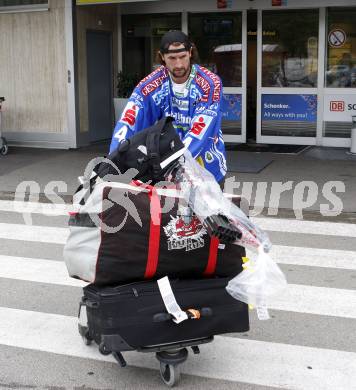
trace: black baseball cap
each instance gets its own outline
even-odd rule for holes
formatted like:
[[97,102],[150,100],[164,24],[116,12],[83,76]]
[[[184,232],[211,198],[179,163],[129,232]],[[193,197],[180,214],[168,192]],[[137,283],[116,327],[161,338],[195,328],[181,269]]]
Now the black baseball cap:
[[[173,53],[177,53],[185,51],[189,51],[192,47],[192,45],[187,35],[181,31],[177,30],[173,30],[168,32],[162,37],[160,47],[160,51],[162,54]],[[169,46],[174,43],[180,43],[184,45],[184,48],[169,50],[168,51]]]

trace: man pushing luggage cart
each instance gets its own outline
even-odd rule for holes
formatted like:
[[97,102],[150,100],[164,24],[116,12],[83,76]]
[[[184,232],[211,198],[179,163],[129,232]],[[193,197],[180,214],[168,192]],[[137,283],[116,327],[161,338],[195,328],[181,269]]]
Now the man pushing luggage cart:
[[[63,252],[69,276],[90,282],[84,289],[79,311],[79,332],[87,346],[94,341],[103,355],[111,354],[122,367],[127,365],[122,352],[135,350],[141,352],[155,352],[159,363],[161,378],[167,386],[174,386],[179,380],[181,364],[187,359],[189,346],[195,354],[199,353],[199,345],[211,342],[215,335],[249,331],[248,303],[259,307],[265,298],[285,285],[284,275],[266,254],[270,246],[267,235],[251,222],[239,207],[241,198],[221,192],[226,172],[225,148],[222,135],[220,102],[222,94],[221,79],[209,70],[193,63],[194,47],[186,35],[179,31],[170,31],[162,38],[159,55],[162,65],[137,85],[114,131],[109,156],[92,160],[94,165],[80,179],[81,184],[73,198],[74,210],[69,219],[70,233]],[[246,255],[245,245],[260,250],[261,265],[256,264],[252,273],[243,262]],[[159,183],[167,183],[161,189]]]
[[[249,331],[248,303],[252,303],[262,312],[264,299],[284,287],[285,279],[277,265],[270,260],[264,250],[269,248],[269,238],[237,207],[240,203],[236,196],[223,194],[213,175],[196,162],[177,136],[170,118],[164,118],[153,126],[136,134],[107,157],[92,160],[100,165],[79,179],[81,184],[73,198],[74,208],[69,220],[70,232],[64,251],[64,258],[70,276],[90,282],[84,289],[79,311],[79,332],[87,345],[94,341],[103,355],[111,354],[123,368],[126,364],[123,351],[155,352],[160,365],[160,374],[165,384],[172,386],[178,382],[181,364],[187,359],[189,346],[195,354],[199,352],[198,345],[212,341],[215,335]],[[261,249],[260,259],[247,269],[243,266],[244,246]],[[183,224],[193,227],[181,235]],[[158,184],[149,186],[146,181]],[[165,187],[160,188],[160,183],[166,183]],[[162,175],[164,181],[157,181]],[[168,211],[167,204],[172,206]]]

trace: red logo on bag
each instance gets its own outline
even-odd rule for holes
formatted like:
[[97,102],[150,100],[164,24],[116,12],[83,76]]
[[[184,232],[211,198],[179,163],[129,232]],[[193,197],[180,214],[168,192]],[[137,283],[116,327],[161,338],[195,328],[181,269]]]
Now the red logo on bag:
[[165,233],[167,237],[168,250],[183,250],[188,251],[195,250],[201,248],[205,246],[205,241],[203,236],[207,234],[207,231],[199,220],[195,215],[188,214],[184,213],[175,217],[171,216],[171,221],[167,225],[163,227]]
[[343,112],[345,109],[345,102],[343,101],[330,101],[330,111],[337,112]]
[[121,121],[124,122],[125,122],[131,126],[132,126],[135,124],[137,112],[136,113],[137,106],[133,104],[132,107],[128,108],[124,113]]
[[182,237],[188,237],[197,234],[202,227],[201,223],[197,217],[193,217],[190,222],[189,224],[185,224],[183,219],[179,219],[176,223],[176,232],[177,236]]

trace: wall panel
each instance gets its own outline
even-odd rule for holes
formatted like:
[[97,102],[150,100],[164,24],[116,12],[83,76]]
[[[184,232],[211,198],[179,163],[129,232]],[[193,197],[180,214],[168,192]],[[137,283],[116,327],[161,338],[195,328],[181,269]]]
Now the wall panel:
[[7,133],[67,133],[67,80],[65,38],[65,16],[63,0],[49,0],[50,11],[12,13],[0,14],[0,95],[6,98],[3,115],[3,130]]

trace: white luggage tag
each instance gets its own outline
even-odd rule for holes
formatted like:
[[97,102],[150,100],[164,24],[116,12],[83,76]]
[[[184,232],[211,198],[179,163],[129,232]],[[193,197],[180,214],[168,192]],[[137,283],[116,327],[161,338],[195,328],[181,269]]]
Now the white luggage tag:
[[169,280],[167,276],[166,276],[158,280],[157,281],[158,286],[165,306],[168,313],[174,316],[173,321],[178,324],[183,321],[188,319],[188,316],[186,312],[182,311],[176,300],[170,284]]
[[86,306],[81,304],[80,306],[78,318],[78,321],[80,325],[86,327],[88,326],[88,322]]
[[269,320],[270,318],[269,312],[267,307],[266,303],[261,303],[260,305],[256,306],[257,316],[259,320]]

